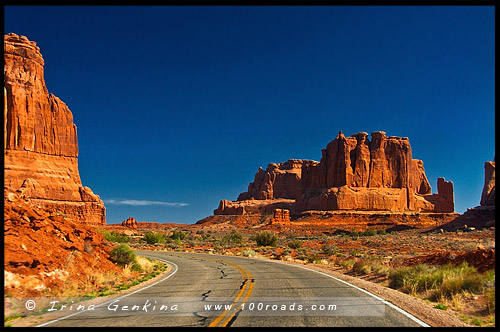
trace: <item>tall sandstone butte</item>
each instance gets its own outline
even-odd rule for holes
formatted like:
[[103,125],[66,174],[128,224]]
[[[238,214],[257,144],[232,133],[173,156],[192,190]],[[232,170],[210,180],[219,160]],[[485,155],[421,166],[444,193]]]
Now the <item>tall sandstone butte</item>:
[[484,169],[485,167],[485,182],[483,188],[480,204],[482,206],[495,206],[495,159],[491,162],[489,161],[485,162]]
[[[214,214],[243,214],[250,212],[268,211],[272,207],[289,209],[295,213],[311,210],[330,210],[438,212],[445,213],[454,212],[453,182],[438,178],[438,194],[431,194],[431,187],[425,174],[422,160],[413,159],[408,138],[404,137],[386,136],[385,132],[380,131],[371,133],[372,140],[368,140],[368,133],[362,132],[346,137],[341,133],[322,150],[322,157],[320,162],[308,160],[292,160],[279,164],[270,164],[266,170],[259,169],[247,192],[240,194],[237,202],[223,200]],[[259,209],[248,209],[258,205]]]
[[44,60],[35,42],[29,40],[25,37],[11,33],[4,36],[4,56],[5,60],[4,73],[4,185],[20,191],[31,201],[48,210],[58,211],[79,222],[92,226],[105,225],[105,208],[101,199],[88,188],[82,186],[78,168],[78,154],[77,131],[72,114],[63,101],[48,92],[44,79]]
[[368,140],[368,133],[362,132],[346,137],[341,133],[322,150],[322,157],[319,164],[303,167],[301,179],[301,192],[296,198],[296,211],[317,210],[344,210],[389,211],[444,212],[454,212],[454,206],[453,183],[438,177],[438,194],[431,194],[431,188],[425,174],[422,161],[412,158],[411,147],[408,138],[392,136],[387,137],[385,132],[379,131],[371,134],[372,140]]

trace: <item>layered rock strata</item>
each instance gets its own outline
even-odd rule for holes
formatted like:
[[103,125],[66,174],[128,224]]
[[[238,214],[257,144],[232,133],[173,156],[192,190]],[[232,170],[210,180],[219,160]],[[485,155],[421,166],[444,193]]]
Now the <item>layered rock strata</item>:
[[386,136],[385,132],[380,132],[371,133],[372,140],[367,140],[368,133],[362,132],[346,138],[340,131],[337,137],[322,150],[322,157],[319,164],[303,167],[301,181],[302,187],[295,206],[297,211],[318,210],[345,210],[390,211],[445,212],[454,212],[454,206],[453,185],[451,181],[445,181],[443,177],[438,179],[438,194],[431,194],[431,188],[424,171],[422,160],[413,159],[409,140],[405,137]]
[[286,209],[275,209],[274,212],[273,218],[271,218],[270,223],[271,224],[285,224],[290,223],[290,211]]
[[[255,175],[254,182],[250,183],[247,192],[240,194],[236,202],[222,200],[213,214],[238,215],[253,213],[267,214],[276,209],[288,209],[295,214],[311,210],[331,211],[337,210],[376,211],[403,212],[408,211],[417,212],[452,213],[454,209],[453,183],[442,178],[437,181],[438,193],[432,194],[430,185],[426,177],[422,160],[413,159],[409,141],[407,137],[386,136],[385,132],[380,131],[371,133],[372,140],[368,140],[368,133],[362,132],[346,137],[341,133],[322,150],[322,157],[320,162],[308,160],[292,160],[279,164],[269,164],[265,172],[261,167]],[[288,206],[275,206],[284,199]]]
[[249,184],[247,192],[241,193],[238,197],[237,201],[241,201],[250,199],[263,200],[276,199],[280,198],[287,199],[295,199],[301,188],[301,177],[302,167],[305,165],[315,165],[319,162],[308,160],[303,160],[291,159],[287,161],[279,164],[271,163],[268,165],[265,171],[260,167],[255,176],[253,182]]
[[64,102],[48,92],[44,79],[44,61],[37,45],[23,36],[8,34],[4,39],[4,166],[4,185],[19,191],[34,203],[50,211],[57,211],[72,218],[78,222],[93,226],[105,225],[105,208],[102,201],[90,188],[82,186],[78,168],[78,158],[77,130],[72,114]]

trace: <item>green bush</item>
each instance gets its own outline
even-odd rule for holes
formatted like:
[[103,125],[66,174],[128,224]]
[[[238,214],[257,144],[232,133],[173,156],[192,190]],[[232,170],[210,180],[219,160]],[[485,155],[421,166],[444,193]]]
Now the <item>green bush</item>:
[[338,250],[336,246],[335,245],[323,244],[321,248],[322,252],[327,255],[334,255],[337,251]]
[[174,240],[181,240],[181,241],[185,239],[187,234],[181,231],[173,231],[173,232],[170,236],[171,239]]
[[143,238],[147,244],[164,244],[166,240],[166,235],[163,233],[155,233],[150,231],[145,234],[144,234]]
[[363,236],[373,236],[377,234],[377,231],[374,229],[368,229],[363,232]]
[[289,242],[288,241],[287,246],[290,247],[292,249],[298,249],[302,247],[302,242],[299,240],[294,240]]
[[273,233],[269,231],[263,231],[265,232],[257,233],[253,238],[259,246],[276,246],[277,242],[277,236]]
[[222,237],[221,242],[223,244],[232,244],[241,245],[243,242],[243,237],[242,235],[234,231],[229,234],[226,234]]
[[132,264],[132,270],[137,271],[141,271],[141,266],[137,263],[135,254],[126,244],[122,244],[113,248],[110,253],[110,257],[111,261],[120,266],[123,267],[129,264]]
[[106,231],[102,231],[103,234],[106,240],[110,242],[119,243],[126,243],[130,242],[130,238],[127,235],[118,233],[114,231],[110,232]]

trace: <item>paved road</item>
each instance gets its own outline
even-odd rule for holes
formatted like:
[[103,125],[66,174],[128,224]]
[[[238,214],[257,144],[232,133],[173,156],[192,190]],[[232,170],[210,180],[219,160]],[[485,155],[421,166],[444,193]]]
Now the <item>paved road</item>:
[[[210,326],[259,327],[268,326],[349,327],[353,326],[400,327],[418,327],[424,324],[417,319],[369,294],[320,272],[311,270],[294,265],[259,259],[191,253],[147,251],[139,251],[138,254],[167,261],[174,267],[166,277],[146,288],[105,303],[91,311],[73,312],[71,317],[66,316],[45,326],[83,326],[87,327],[108,326],[139,326],[152,327],[181,326],[206,327]],[[222,305],[219,309],[214,306]]]

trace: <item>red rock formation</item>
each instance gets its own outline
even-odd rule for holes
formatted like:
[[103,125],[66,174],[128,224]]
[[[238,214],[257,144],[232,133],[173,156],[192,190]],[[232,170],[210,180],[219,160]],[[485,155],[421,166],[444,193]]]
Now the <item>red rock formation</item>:
[[221,200],[218,209],[214,210],[214,215],[234,215],[257,214],[271,214],[276,209],[292,209],[296,200],[290,199],[281,199],[258,200],[252,199],[241,201],[235,201]]
[[386,137],[385,132],[372,132],[372,142],[367,139],[367,133],[361,132],[346,138],[341,131],[335,140],[329,143],[323,153],[320,164],[304,166],[302,170],[302,190],[297,196],[296,211],[319,210],[365,210],[440,212],[453,212],[454,208],[453,195],[453,186],[451,182],[445,182],[442,178],[438,180],[438,194],[431,195],[431,188],[425,175],[422,161],[412,159],[411,149],[408,138],[394,137]]
[[133,217],[129,217],[127,220],[123,221],[121,225],[125,227],[131,228],[132,229],[137,229],[137,222]]
[[291,208],[296,196],[300,190],[301,186],[301,174],[302,166],[307,165],[314,165],[319,162],[308,160],[301,160],[292,159],[278,164],[270,163],[267,167],[265,171],[260,167],[256,174],[253,182],[249,184],[248,191],[240,194],[236,202],[221,199],[218,209],[214,210],[214,215],[241,215],[251,213],[267,214],[272,213],[277,208]]
[[250,183],[248,187],[248,191],[240,194],[237,200],[240,201],[251,199],[264,200],[281,198],[294,199],[300,190],[300,186],[301,170],[303,165],[314,165],[318,163],[310,160],[301,160],[291,159],[280,164],[270,163],[267,167],[265,172],[261,167],[255,175],[254,182]]
[[277,224],[281,223],[281,224],[285,223],[290,223],[290,211],[286,209],[276,209],[275,208],[273,218],[271,218],[270,223],[271,224]]
[[492,162],[485,162],[484,169],[485,167],[485,180],[481,198],[480,205],[483,206],[495,206],[495,158]]
[[[247,192],[240,194],[237,202],[223,200],[213,214],[238,215],[249,213],[269,213],[269,207],[290,209],[294,213],[312,210],[405,211],[449,213],[454,211],[453,183],[438,179],[438,193],[433,195],[421,160],[413,159],[409,140],[405,137],[386,136],[385,132],[373,132],[371,141],[367,138],[368,134],[362,131],[347,138],[341,133],[322,150],[321,162],[306,160],[292,160],[279,164],[270,164],[266,170],[259,169]],[[278,199],[289,198],[288,206],[275,206]]]
[[4,37],[4,56],[5,60],[4,75],[4,185],[20,191],[33,202],[51,211],[57,211],[71,217],[76,221],[92,226],[105,225],[105,209],[102,200],[88,188],[82,186],[78,170],[78,151],[76,127],[69,109],[60,99],[49,93],[44,81],[43,71],[44,61],[37,45],[23,36],[9,34]]

